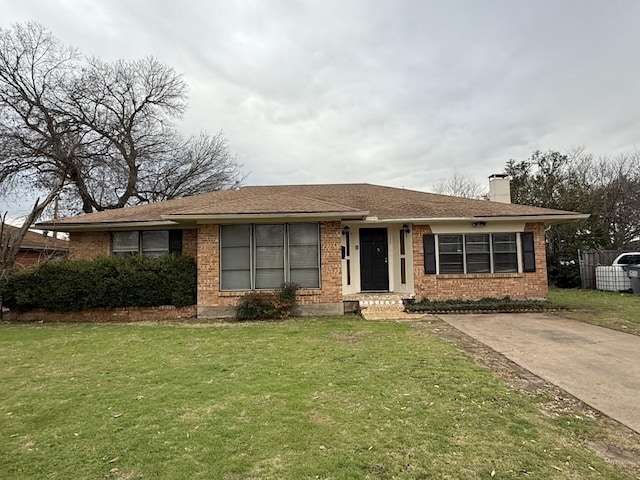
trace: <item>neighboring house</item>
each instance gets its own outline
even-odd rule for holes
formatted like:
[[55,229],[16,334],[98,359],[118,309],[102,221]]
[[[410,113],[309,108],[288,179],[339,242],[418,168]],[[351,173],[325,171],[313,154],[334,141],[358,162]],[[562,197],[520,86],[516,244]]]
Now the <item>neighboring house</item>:
[[[15,269],[23,269],[32,267],[49,260],[61,258],[67,255],[70,243],[66,240],[56,238],[40,233],[28,231],[25,236],[22,242],[15,261]],[[3,248],[12,244],[17,237],[20,229],[11,225],[4,224],[2,228],[2,238],[0,238],[0,246]]]
[[163,202],[95,213],[41,223],[40,228],[70,232],[70,257],[86,259],[104,255],[159,255],[178,251],[192,256],[197,260],[198,280],[197,307],[199,317],[227,316],[242,295],[253,290],[274,290],[286,281],[300,285],[299,302],[303,313],[342,313],[344,300],[396,302],[406,298],[448,299],[453,298],[479,299],[483,297],[546,298],[547,280],[544,231],[549,225],[584,218],[583,214],[504,203],[508,198],[508,180],[497,176],[491,182],[493,197],[503,201],[474,200],[367,184],[256,186],[215,192]]

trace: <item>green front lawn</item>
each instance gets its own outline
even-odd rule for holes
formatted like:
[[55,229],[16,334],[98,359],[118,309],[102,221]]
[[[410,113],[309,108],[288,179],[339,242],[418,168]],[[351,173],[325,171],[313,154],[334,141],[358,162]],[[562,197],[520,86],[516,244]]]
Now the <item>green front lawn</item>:
[[640,296],[625,293],[605,292],[593,290],[563,289],[550,289],[549,299],[552,304],[570,310],[560,314],[565,317],[633,334],[640,335]]
[[598,433],[598,421],[568,413],[555,418],[542,413],[541,406],[550,400],[549,393],[527,393],[510,388],[421,323],[370,322],[345,317],[264,323],[204,325],[186,324],[108,324],[0,325],[0,471],[3,479],[93,478],[98,479],[361,479],[594,478],[623,479],[630,473],[601,459],[586,446],[587,440]]

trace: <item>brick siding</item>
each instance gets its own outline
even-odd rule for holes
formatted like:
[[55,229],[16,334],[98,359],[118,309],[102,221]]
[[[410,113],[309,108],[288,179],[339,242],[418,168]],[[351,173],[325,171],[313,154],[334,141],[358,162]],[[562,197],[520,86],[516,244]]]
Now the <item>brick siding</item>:
[[[546,298],[548,293],[544,231],[544,225],[540,223],[527,223],[524,231],[533,231],[536,251],[536,272],[530,273],[425,275],[424,268],[423,235],[432,233],[429,225],[414,225],[412,231],[415,291],[416,298],[443,299],[478,299],[484,297],[502,297],[508,295],[514,298]],[[198,283],[197,305],[205,310],[209,308],[229,314],[230,310],[246,292],[224,292],[220,290],[220,258],[219,225],[215,224],[205,225],[183,231],[183,253],[197,258]],[[302,289],[298,295],[298,303],[302,306],[337,306],[342,304],[341,222],[321,222],[320,238],[321,244],[321,289]],[[110,255],[111,239],[109,232],[70,232],[69,258],[87,259]]]
[[[99,257],[111,256],[111,236],[110,232],[70,232],[69,258],[80,260],[88,260]],[[182,250],[183,254],[196,258],[197,252],[197,229],[184,229],[182,236]]]
[[111,254],[111,237],[109,232],[70,232],[69,237],[69,258],[77,260],[90,260],[94,258],[108,256]]
[[516,299],[543,299],[547,297],[548,290],[545,245],[544,224],[538,223],[527,223],[524,230],[534,232],[534,237],[536,261],[536,272],[528,273],[480,274],[424,274],[423,235],[432,233],[429,225],[414,225],[412,238],[413,244],[415,290],[416,298],[427,298],[431,300],[462,299],[479,299],[485,297],[499,297],[509,296]]
[[184,229],[182,235],[182,253],[193,258],[197,258],[197,239],[198,233],[197,229]]
[[[220,307],[221,315],[228,314],[229,310],[225,311],[222,309],[235,306],[240,298],[250,291],[235,292],[220,291],[220,258],[219,225],[201,225],[198,231],[197,244],[198,274],[198,290],[197,303],[203,310]],[[321,222],[320,227],[321,257],[321,289],[301,289],[298,293],[298,304],[302,306],[330,304],[342,305],[342,298],[341,222]]]
[[34,267],[52,260],[62,258],[66,256],[66,252],[52,252],[33,250],[20,250],[16,257],[14,269],[19,270],[26,269]]
[[197,304],[204,306],[218,306],[225,304],[220,302],[220,294],[219,273],[220,269],[219,260],[219,226],[216,224],[201,225],[197,232],[197,274],[198,278],[197,293]]

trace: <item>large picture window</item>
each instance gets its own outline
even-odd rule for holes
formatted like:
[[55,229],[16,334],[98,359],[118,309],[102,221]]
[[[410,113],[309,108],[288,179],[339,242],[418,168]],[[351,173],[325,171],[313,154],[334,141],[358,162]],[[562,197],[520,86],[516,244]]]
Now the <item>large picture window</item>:
[[290,224],[221,225],[221,290],[277,289],[285,282],[295,283],[303,288],[320,288],[320,260],[319,227],[317,223]]
[[436,273],[435,262],[429,258],[436,255],[436,247],[438,264],[437,272],[442,274],[455,273],[507,273],[518,272],[518,233],[500,233],[498,234],[477,234],[439,235],[431,236],[433,240],[425,241],[425,273]]

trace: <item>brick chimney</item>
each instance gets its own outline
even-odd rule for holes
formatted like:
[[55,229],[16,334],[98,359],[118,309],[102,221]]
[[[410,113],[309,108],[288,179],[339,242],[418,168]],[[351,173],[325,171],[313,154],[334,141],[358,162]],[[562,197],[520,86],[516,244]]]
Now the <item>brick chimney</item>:
[[489,200],[491,201],[503,203],[511,203],[510,186],[510,177],[506,174],[494,174],[489,177]]

